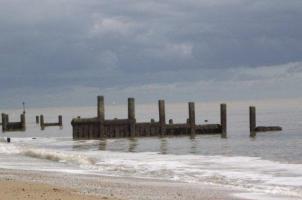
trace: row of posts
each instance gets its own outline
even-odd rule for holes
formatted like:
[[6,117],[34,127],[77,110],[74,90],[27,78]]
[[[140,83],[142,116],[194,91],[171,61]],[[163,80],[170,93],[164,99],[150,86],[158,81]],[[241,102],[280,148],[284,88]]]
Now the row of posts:
[[52,125],[53,126],[58,126],[62,127],[63,126],[63,122],[62,115],[59,115],[58,118],[58,123],[45,123],[44,119],[44,115],[39,115],[41,116],[36,116],[36,124],[40,124],[41,130],[44,130],[46,126]]
[[[135,113],[135,99],[133,98],[128,98],[128,114],[129,128],[130,136],[133,137],[135,136],[135,126],[136,122]],[[97,99],[97,115],[100,122],[100,138],[104,137],[104,126],[105,116],[104,97],[102,96],[98,96]],[[166,133],[166,126],[165,105],[165,101],[163,100],[159,100],[158,103],[159,115],[159,119],[160,135],[164,136]],[[224,138],[228,137],[227,136],[227,111],[226,104],[221,104],[220,109],[221,132],[221,136]],[[188,123],[190,127],[190,133],[191,135],[195,135],[196,122],[195,119],[195,106],[194,102],[189,102],[188,105],[189,112],[189,116]],[[173,124],[173,119],[169,120],[169,124]],[[155,120],[151,120],[151,122],[154,121]]]
[[[1,114],[2,120],[2,132],[4,132],[8,131],[9,127],[8,127],[10,122],[9,121],[9,115],[4,113]],[[20,124],[19,125],[18,127],[14,127],[11,129],[19,129],[21,131],[25,131],[26,127],[26,122],[25,113],[22,113],[20,116],[20,122],[16,122]]]

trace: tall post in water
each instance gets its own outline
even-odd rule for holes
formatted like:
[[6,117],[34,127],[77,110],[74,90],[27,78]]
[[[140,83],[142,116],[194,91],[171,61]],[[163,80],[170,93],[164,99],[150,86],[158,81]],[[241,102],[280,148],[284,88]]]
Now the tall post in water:
[[103,96],[98,96],[97,99],[97,114],[99,121],[99,135],[95,137],[104,138],[105,136],[105,131],[104,127],[105,115],[104,98]]
[[5,132],[7,128],[8,118],[6,114],[2,113],[2,132]]
[[61,127],[62,129],[63,125],[62,115],[59,115],[58,118],[58,122],[60,127]]
[[26,123],[25,112],[24,112],[20,115],[21,127],[22,131],[25,131],[26,129]]
[[220,113],[221,129],[221,137],[223,138],[227,138],[227,108],[226,104],[221,104],[220,107]]
[[195,106],[194,102],[190,102],[188,103],[189,113],[189,128],[191,136],[195,136],[195,125],[196,127],[195,122]]
[[159,111],[159,117],[160,131],[160,135],[162,136],[166,135],[166,126],[165,111],[165,102],[164,100],[160,100],[158,101]]
[[39,116],[36,116],[36,124],[39,124]]
[[136,122],[135,115],[135,99],[133,98],[128,98],[128,112],[129,128],[130,136],[133,137],[135,137],[136,131],[135,126]]
[[249,114],[250,130],[250,137],[255,137],[256,135],[256,130],[255,132],[256,126],[256,108],[254,106],[250,106],[249,109]]
[[40,115],[40,124],[41,130],[44,130],[45,128],[44,120],[44,116],[42,115]]

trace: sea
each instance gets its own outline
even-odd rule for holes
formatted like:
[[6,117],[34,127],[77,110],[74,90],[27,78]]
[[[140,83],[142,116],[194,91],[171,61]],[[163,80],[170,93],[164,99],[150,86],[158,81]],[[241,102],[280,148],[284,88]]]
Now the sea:
[[[234,101],[226,102],[195,102],[196,122],[200,124],[211,123],[219,123],[219,103],[227,103],[228,127],[228,139],[223,139],[218,135],[197,135],[194,139],[187,136],[167,137],[124,138],[100,140],[72,140],[72,134],[71,119],[78,116],[85,117],[96,117],[96,106],[84,107],[26,108],[26,118],[27,128],[25,132],[18,132],[0,133],[0,169],[8,169],[38,171],[47,173],[52,172],[68,173],[72,176],[79,174],[100,176],[131,177],[175,181],[199,184],[215,185],[245,191],[245,198],[258,199],[269,199],[273,197],[279,197],[279,199],[302,199],[302,99],[285,99],[277,100]],[[257,112],[257,125],[274,126],[282,126],[283,131],[258,133],[255,138],[249,138],[249,115],[248,110],[251,105],[256,106]],[[188,115],[188,105],[184,103],[166,103],[166,119],[173,119],[175,123],[185,122]],[[152,118],[158,121],[158,109],[156,104],[136,104],[136,121],[148,121]],[[105,107],[106,119],[121,118],[127,118],[127,105],[119,105],[109,104]],[[35,123],[35,116],[43,113],[45,122],[56,122],[58,115],[63,115],[64,125],[62,129],[58,127],[48,127],[42,132],[39,125]],[[1,112],[9,113],[11,121],[18,121],[22,109],[0,109]],[[5,143],[7,137],[11,137],[11,143]]]

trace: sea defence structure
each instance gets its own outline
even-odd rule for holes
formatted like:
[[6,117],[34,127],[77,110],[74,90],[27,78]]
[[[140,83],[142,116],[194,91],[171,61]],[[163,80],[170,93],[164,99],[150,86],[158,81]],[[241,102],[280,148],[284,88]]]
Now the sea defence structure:
[[282,127],[278,126],[256,126],[256,108],[254,106],[250,106],[249,109],[249,116],[250,132],[250,137],[255,137],[257,132],[261,132],[274,131],[282,131]]
[[128,98],[128,119],[105,119],[104,96],[97,96],[97,117],[91,118],[81,118],[79,117],[72,119],[71,124],[73,128],[73,139],[96,139],[107,138],[130,137],[165,136],[176,135],[188,135],[193,137],[197,134],[221,134],[221,137],[226,138],[227,136],[227,119],[226,104],[221,104],[221,124],[211,124],[197,125],[195,121],[195,106],[194,102],[188,102],[188,118],[186,123],[174,124],[172,119],[170,119],[168,124],[166,123],[165,106],[165,100],[158,100],[159,118],[158,122],[151,118],[150,122],[137,122],[135,115],[135,98]]
[[2,120],[2,132],[17,131],[25,131],[26,129],[26,122],[25,113],[22,113],[20,116],[20,121],[18,122],[10,122],[9,119],[9,115],[4,113],[1,114]]
[[40,126],[42,131],[43,129],[44,131],[45,127],[54,126],[59,126],[61,129],[63,126],[63,124],[62,115],[59,115],[58,118],[58,122],[56,122],[46,123],[44,120],[44,116],[42,115],[40,115]]

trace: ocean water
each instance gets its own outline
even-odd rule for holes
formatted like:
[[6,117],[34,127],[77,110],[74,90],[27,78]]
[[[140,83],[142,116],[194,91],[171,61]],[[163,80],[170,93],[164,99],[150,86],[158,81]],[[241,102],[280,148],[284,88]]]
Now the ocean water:
[[[116,139],[81,141],[73,141],[70,122],[72,118],[77,116],[86,117],[96,116],[96,107],[66,108],[45,108],[41,109],[35,108],[27,109],[27,132],[20,132],[0,133],[0,168],[11,169],[33,170],[49,172],[61,172],[73,174],[87,174],[158,179],[217,185],[225,187],[236,188],[246,191],[245,196],[256,199],[267,199],[278,196],[282,199],[302,199],[302,99],[294,100],[274,100],[246,102],[226,102],[228,106],[228,139],[221,139],[219,135],[215,136],[197,136],[193,139],[189,137],[160,137],[125,139]],[[277,132],[258,133],[256,138],[249,138],[248,111],[248,105],[255,105],[257,109],[257,125],[278,125],[283,127],[283,131]],[[209,123],[219,123],[219,102],[209,102],[196,103],[196,123],[202,123],[207,119]],[[173,118],[174,122],[184,122],[187,117],[188,113],[186,104],[167,104],[166,109],[167,119]],[[136,105],[136,117],[138,121],[148,121],[152,118],[158,119],[157,104]],[[44,113],[45,121],[56,121],[59,114],[63,114],[64,128],[54,127],[47,128],[43,132],[35,122],[35,116]],[[123,118],[127,116],[127,105],[106,105],[106,118]],[[10,121],[18,120],[21,110],[0,110],[10,114]],[[5,137],[11,137],[12,143],[5,143]]]

